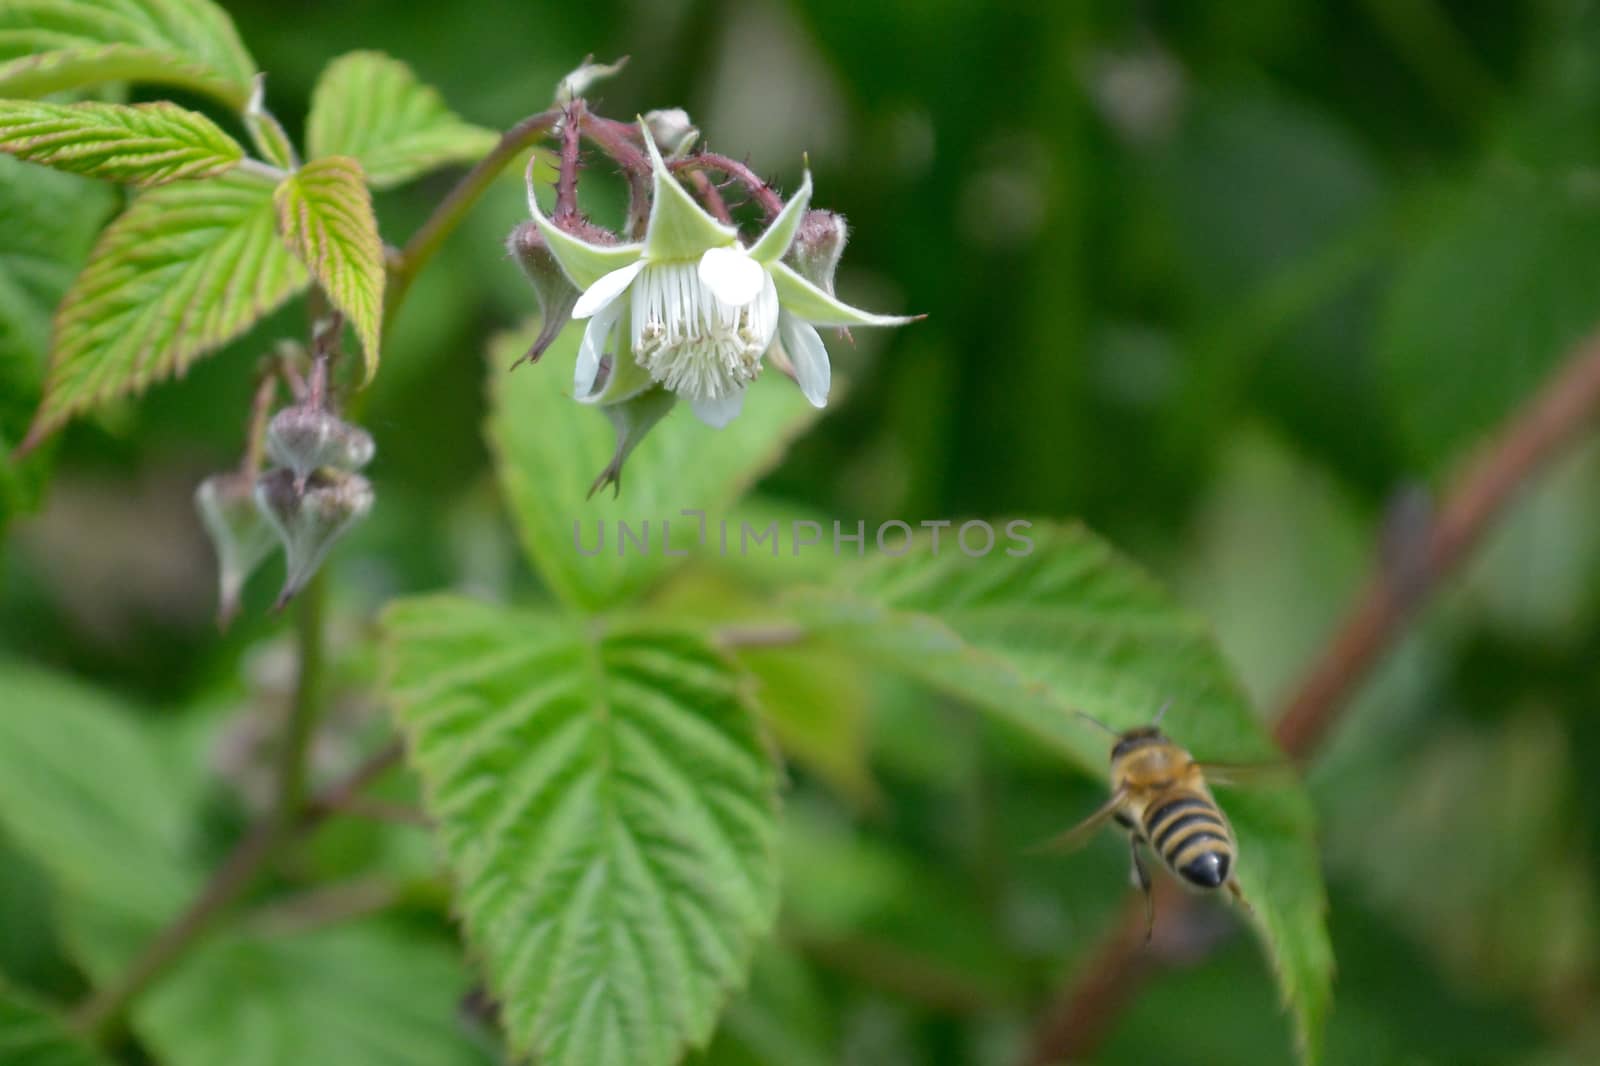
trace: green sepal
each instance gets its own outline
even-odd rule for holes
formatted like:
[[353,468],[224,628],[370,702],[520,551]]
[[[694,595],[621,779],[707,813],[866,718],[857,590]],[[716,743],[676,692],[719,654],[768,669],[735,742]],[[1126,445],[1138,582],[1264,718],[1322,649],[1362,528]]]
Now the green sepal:
[[737,241],[737,229],[719,222],[703,209],[672,175],[663,159],[647,126],[641,117],[639,125],[651,161],[653,176],[653,201],[645,237],[644,255],[651,260],[694,261],[710,248],[729,246]]
[[643,251],[642,245],[635,243],[610,246],[592,244],[569,234],[544,215],[537,202],[531,178],[528,184],[528,202],[532,217],[561,268],[579,290],[587,289],[600,278],[637,260]]
[[791,197],[777,217],[749,250],[751,257],[764,265],[776,262],[788,251],[804,215],[809,206],[812,190],[811,176],[807,169],[799,190]]
[[809,282],[785,263],[774,262],[767,265],[783,309],[813,325],[828,326],[898,326],[914,321],[920,316],[899,316],[877,315],[848,305]]
[[611,404],[601,408],[612,423],[616,436],[616,446],[611,460],[595,479],[589,490],[590,497],[607,485],[613,486],[614,495],[620,494],[622,469],[628,457],[651,429],[668,414],[676,401],[676,395],[663,387],[655,386],[636,393],[628,400]]
[[613,353],[613,365],[603,387],[586,397],[579,397],[580,402],[593,405],[608,406],[629,401],[653,385],[649,372],[639,364],[632,354],[631,346],[630,312],[625,312],[619,319],[615,327],[618,337],[616,344],[611,346]]

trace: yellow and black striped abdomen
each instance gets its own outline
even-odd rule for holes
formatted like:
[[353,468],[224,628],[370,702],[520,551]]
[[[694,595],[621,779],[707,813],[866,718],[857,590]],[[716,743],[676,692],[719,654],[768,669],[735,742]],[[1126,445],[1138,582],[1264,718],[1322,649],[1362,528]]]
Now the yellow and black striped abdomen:
[[1143,820],[1143,834],[1149,844],[1174,873],[1195,886],[1203,888],[1217,888],[1227,881],[1235,855],[1231,832],[1221,812],[1213,801],[1203,793],[1182,789],[1165,792],[1145,808]]

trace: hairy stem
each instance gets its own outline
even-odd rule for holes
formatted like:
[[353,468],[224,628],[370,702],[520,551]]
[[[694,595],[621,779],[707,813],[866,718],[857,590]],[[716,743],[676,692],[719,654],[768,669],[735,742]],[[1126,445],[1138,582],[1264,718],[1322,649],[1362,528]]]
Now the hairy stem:
[[782,200],[770,185],[745,164],[729,157],[713,153],[702,152],[668,164],[670,169],[678,173],[700,171],[707,169],[720,171],[744,186],[763,209],[769,221],[777,217],[783,207]]
[[[1435,588],[1467,558],[1473,546],[1507,509],[1524,486],[1600,417],[1600,330],[1580,342],[1553,375],[1464,466],[1415,551],[1381,560],[1323,651],[1307,668],[1275,721],[1274,736],[1284,751],[1300,760],[1310,757],[1348,704],[1348,700],[1403,633],[1407,624]],[[1144,950],[1142,904],[1132,903],[1099,949],[1082,964],[1077,975],[1037,1024],[1025,1061],[1032,1066],[1077,1059],[1093,1052],[1162,961],[1161,952]],[[1164,924],[1191,924],[1196,909],[1190,898],[1170,891],[1163,903]]]
[[524,150],[535,143],[551,129],[562,113],[552,108],[524,119],[506,131],[497,145],[464,176],[439,204],[390,264],[385,314],[385,322],[392,321],[417,275],[504,168]]
[[321,713],[325,649],[325,608],[327,595],[325,573],[319,573],[299,595],[296,607],[296,641],[299,664],[293,705],[281,742],[277,772],[277,819],[280,825],[293,825],[304,805],[308,755]]
[[703,202],[710,214],[725,224],[733,225],[734,221],[731,212],[717,187],[702,171],[690,171],[686,173],[696,193]]
[[582,133],[621,168],[629,187],[629,205],[624,232],[625,239],[634,240],[641,238],[647,227],[651,207],[650,190],[651,177],[649,160],[644,150],[633,141],[640,134],[636,126],[601,117],[585,111],[582,117]]
[[74,1027],[91,1038],[102,1039],[119,1024],[128,1008],[169,969],[251,885],[286,843],[343,810],[343,805],[399,761],[402,752],[398,741],[379,751],[313,800],[287,825],[274,814],[247,831],[192,902],[155,936],[119,977],[99,989],[73,1012]]
[[580,154],[583,116],[586,112],[583,104],[580,100],[572,102],[565,110],[561,126],[560,162],[556,190],[556,203],[553,217],[558,220],[578,216],[577,191],[578,172],[581,164]]

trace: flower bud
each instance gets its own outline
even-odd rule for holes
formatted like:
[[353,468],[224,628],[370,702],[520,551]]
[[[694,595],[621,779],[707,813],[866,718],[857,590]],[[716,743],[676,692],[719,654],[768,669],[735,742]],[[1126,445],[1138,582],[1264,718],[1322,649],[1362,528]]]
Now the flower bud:
[[848,239],[848,227],[843,216],[827,210],[813,209],[806,212],[802,219],[788,253],[793,260],[797,270],[809,281],[831,295],[834,291],[834,275]]
[[664,156],[668,158],[677,158],[685,155],[697,140],[700,132],[692,123],[687,112],[681,108],[648,111],[644,116],[644,121],[653,139]]
[[537,362],[567,324],[580,293],[568,278],[549,249],[548,243],[535,222],[529,221],[515,226],[508,239],[508,248],[532,283],[541,310],[542,326],[540,334],[528,351],[512,365]]
[[611,461],[592,483],[588,497],[607,485],[612,485],[615,495],[620,494],[621,473],[624,464],[631,453],[648,432],[669,412],[676,399],[675,394],[664,388],[657,386],[645,390],[624,401],[601,407],[611,421],[616,433],[616,447]]
[[266,436],[266,451],[273,461],[293,472],[297,486],[303,488],[309,475],[324,466],[346,471],[359,470],[372,460],[375,452],[374,440],[364,429],[346,422],[331,413],[303,405],[297,405],[278,411],[269,424]]
[[219,580],[218,626],[225,629],[238,613],[242,588],[249,577],[276,545],[274,532],[257,509],[254,501],[252,478],[239,473],[213,475],[201,482],[195,493],[195,506],[217,555]]
[[624,56],[610,64],[593,63],[593,54],[586,56],[582,64],[564,77],[558,84],[554,98],[555,106],[565,106],[584,96],[590,86],[602,79],[617,74],[625,65],[630,57]]
[[311,579],[336,541],[371,510],[375,497],[370,483],[361,475],[326,466],[314,472],[302,487],[289,469],[276,469],[258,479],[255,496],[257,507],[278,535],[286,554],[286,580],[275,607],[281,608]]

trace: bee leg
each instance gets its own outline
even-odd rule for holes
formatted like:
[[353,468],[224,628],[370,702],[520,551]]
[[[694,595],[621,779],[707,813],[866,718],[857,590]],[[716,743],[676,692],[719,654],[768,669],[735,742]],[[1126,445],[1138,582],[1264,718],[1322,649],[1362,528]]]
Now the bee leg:
[[1152,887],[1150,877],[1139,852],[1139,837],[1130,834],[1130,853],[1134,880],[1144,895],[1147,917],[1146,944],[1152,939],[1154,915]]
[[1231,876],[1226,883],[1226,885],[1236,902],[1248,913],[1254,914],[1253,909],[1243,895],[1242,891],[1236,879]]

